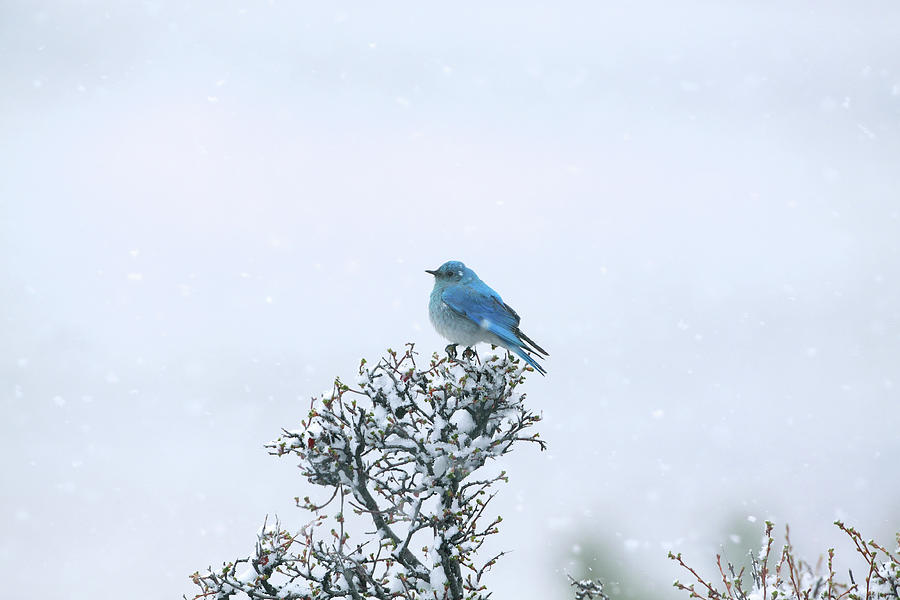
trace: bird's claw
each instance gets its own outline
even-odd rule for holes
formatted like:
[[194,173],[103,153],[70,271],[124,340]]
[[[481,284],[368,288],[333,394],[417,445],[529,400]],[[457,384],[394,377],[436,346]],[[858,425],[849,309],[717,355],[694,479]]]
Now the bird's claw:
[[480,358],[475,350],[474,346],[468,346],[463,352],[462,357],[469,360],[475,358],[480,365]]
[[449,358],[456,360],[457,356],[457,344],[450,344],[446,346],[445,350]]

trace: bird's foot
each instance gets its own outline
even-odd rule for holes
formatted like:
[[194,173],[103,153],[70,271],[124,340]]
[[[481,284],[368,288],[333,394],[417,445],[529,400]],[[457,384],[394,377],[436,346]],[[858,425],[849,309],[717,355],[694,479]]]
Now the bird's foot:
[[445,350],[447,354],[451,359],[456,360],[457,356],[457,344],[450,344],[446,346]]
[[476,351],[474,346],[468,346],[462,353],[463,358],[471,360],[472,358],[476,359],[479,365],[481,364],[480,358]]

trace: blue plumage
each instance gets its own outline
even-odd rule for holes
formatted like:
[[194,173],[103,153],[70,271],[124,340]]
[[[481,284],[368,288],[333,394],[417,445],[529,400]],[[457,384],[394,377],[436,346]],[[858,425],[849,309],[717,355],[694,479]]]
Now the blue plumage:
[[544,359],[549,354],[519,330],[520,317],[494,290],[481,281],[475,273],[460,261],[448,261],[435,271],[425,270],[435,276],[435,284],[429,301],[429,316],[436,330],[453,344],[472,346],[480,341],[503,347],[515,353],[544,376],[546,372],[532,354]]

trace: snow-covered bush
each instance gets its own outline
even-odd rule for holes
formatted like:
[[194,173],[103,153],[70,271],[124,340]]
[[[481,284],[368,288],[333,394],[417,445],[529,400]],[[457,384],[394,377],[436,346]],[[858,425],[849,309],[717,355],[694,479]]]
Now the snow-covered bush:
[[577,580],[569,575],[570,585],[575,588],[575,600],[610,600],[608,595],[605,593],[603,585],[599,579],[595,580],[583,579],[585,580]]
[[863,580],[849,572],[850,582],[843,582],[836,578],[833,564],[834,550],[828,549],[826,566],[814,566],[796,557],[790,541],[789,530],[785,529],[785,541],[776,563],[772,554],[774,525],[767,521],[761,552],[750,556],[750,573],[746,575],[743,568],[738,572],[730,562],[723,566],[721,556],[717,554],[717,567],[722,587],[704,578],[684,562],[681,554],[669,553],[669,557],[690,573],[695,582],[687,584],[675,581],[674,586],[689,593],[691,598],[712,600],[900,600],[900,533],[897,534],[897,550],[893,553],[875,541],[866,541],[857,530],[838,521],[834,524],[850,537],[857,551],[861,556],[866,571]]
[[441,358],[435,353],[425,367],[419,367],[411,344],[401,353],[391,351],[373,367],[362,361],[355,387],[336,379],[331,390],[313,399],[306,419],[267,446],[271,454],[296,458],[307,481],[326,489],[321,502],[305,498],[296,503],[311,513],[310,522],[293,533],[277,522],[262,526],[253,555],[191,577],[201,590],[195,598],[226,598],[239,593],[255,599],[474,599],[489,597],[482,578],[501,555],[479,560],[477,554],[487,536],[496,533],[502,518],[489,516],[486,510],[497,483],[508,480],[505,473],[480,468],[526,441],[545,447],[538,434],[528,431],[541,418],[524,407],[524,394],[518,390],[529,368],[505,353],[484,358]]

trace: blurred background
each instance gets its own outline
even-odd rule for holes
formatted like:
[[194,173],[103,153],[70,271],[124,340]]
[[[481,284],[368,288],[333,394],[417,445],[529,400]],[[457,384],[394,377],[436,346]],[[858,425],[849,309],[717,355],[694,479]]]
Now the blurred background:
[[497,598],[569,598],[564,573],[604,577],[616,597],[672,598],[671,580],[682,576],[664,555],[673,548],[710,573],[716,551],[738,561],[759,543],[765,518],[790,524],[796,549],[812,561],[828,547],[837,547],[839,569],[851,553],[831,521],[840,517],[888,545],[900,523],[900,9],[896,3],[687,1],[498,3],[135,2],[10,0],[0,4],[0,374],[0,576],[7,590],[40,589],[43,597],[79,600],[124,593],[137,600],[195,594],[189,573],[250,553],[263,517],[277,513],[286,525],[305,522],[292,497],[312,492],[290,461],[268,457],[262,445],[302,419],[310,398],[385,349],[411,342],[425,355],[445,347],[428,322],[426,306],[433,279],[422,272],[449,259],[462,259],[521,314],[525,331],[551,353],[548,378],[532,376],[526,387],[551,450],[523,449],[506,460],[511,480],[494,502],[505,523],[493,544],[511,550],[487,581]]

